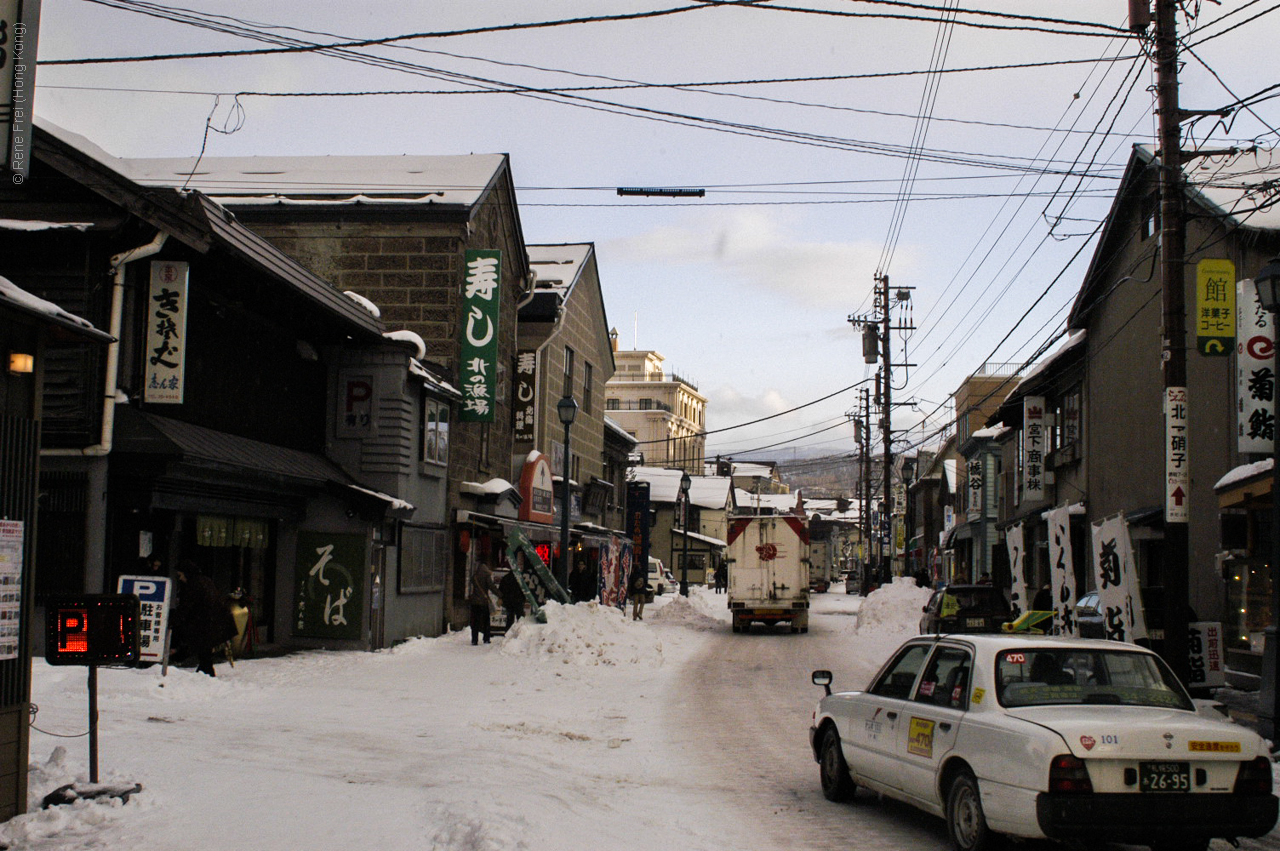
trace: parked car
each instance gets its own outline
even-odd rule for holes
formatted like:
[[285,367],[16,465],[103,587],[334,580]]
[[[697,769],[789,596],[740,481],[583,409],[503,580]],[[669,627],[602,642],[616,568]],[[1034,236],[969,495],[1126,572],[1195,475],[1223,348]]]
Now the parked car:
[[824,795],[831,801],[850,800],[858,786],[901,800],[944,819],[952,842],[959,851],[985,851],[1002,834],[1023,838],[1150,844],[1153,848],[1203,851],[1214,837],[1260,837],[1274,829],[1278,811],[1267,745],[1253,730],[1233,724],[1209,707],[1200,710],[1165,663],[1147,649],[1118,642],[1043,636],[957,635],[915,637],[903,643],[862,692],[832,693],[830,671],[814,671],[813,682],[827,688],[813,715],[810,740]]
[[1082,637],[1091,638],[1103,638],[1105,634],[1105,618],[1100,607],[1100,597],[1098,591],[1091,591],[1080,597],[1075,606],[1075,614],[1078,634]]
[[660,559],[650,556],[648,567],[648,590],[650,594],[663,595],[668,589],[675,590],[678,586],[671,572]]
[[974,584],[970,585],[950,585],[934,592],[925,606],[919,627],[921,633],[958,633],[999,632],[1002,625],[1010,620],[1010,610],[1002,590],[991,585]]
[[827,579],[820,577],[810,578],[809,588],[811,593],[825,593],[829,590],[830,584]]
[[861,589],[861,582],[855,572],[849,571],[844,574],[844,589],[846,594],[853,594],[860,593]]

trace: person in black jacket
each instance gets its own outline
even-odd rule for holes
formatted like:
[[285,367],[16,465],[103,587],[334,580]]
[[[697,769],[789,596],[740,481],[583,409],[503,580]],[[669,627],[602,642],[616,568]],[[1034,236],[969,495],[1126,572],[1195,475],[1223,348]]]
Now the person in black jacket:
[[499,582],[498,589],[505,613],[505,628],[508,632],[517,620],[524,616],[525,601],[524,594],[515,575],[515,569],[514,565],[503,577]]
[[204,574],[194,562],[186,559],[177,566],[176,574],[178,582],[178,605],[174,613],[174,631],[180,643],[197,656],[197,670],[210,676],[216,676],[214,665],[214,649],[236,636],[238,631],[225,594],[219,591],[211,578]]

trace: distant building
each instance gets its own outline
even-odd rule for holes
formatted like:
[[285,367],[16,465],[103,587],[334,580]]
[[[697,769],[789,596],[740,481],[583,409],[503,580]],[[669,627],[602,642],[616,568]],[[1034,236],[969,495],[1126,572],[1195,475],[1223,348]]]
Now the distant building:
[[705,412],[707,400],[693,383],[663,368],[665,358],[657,352],[644,350],[618,351],[617,332],[610,333],[616,370],[606,385],[606,409],[609,415],[637,440],[637,449],[648,466],[679,468],[693,475],[702,474],[705,446]]

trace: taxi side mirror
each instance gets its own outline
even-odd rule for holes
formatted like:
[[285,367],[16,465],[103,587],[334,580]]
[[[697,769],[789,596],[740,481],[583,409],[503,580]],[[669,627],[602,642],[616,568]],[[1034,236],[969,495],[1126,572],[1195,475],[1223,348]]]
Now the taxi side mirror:
[[811,677],[813,684],[824,687],[826,695],[832,694],[831,685],[833,678],[831,671],[827,670],[814,670]]

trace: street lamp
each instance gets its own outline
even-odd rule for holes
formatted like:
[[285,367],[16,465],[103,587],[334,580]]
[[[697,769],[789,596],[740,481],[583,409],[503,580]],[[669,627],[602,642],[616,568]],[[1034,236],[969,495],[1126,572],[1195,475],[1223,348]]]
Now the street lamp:
[[682,473],[679,486],[680,500],[682,504],[682,531],[683,543],[681,569],[680,592],[682,596],[688,597],[689,593],[687,576],[688,560],[688,496],[691,484],[691,478],[687,471]]
[[[1273,377],[1273,419],[1272,423],[1273,459],[1270,572],[1272,587],[1270,624],[1264,628],[1264,654],[1259,696],[1259,709],[1264,735],[1274,739],[1278,719],[1280,719],[1280,694],[1277,666],[1280,661],[1277,644],[1277,624],[1280,617],[1280,435],[1276,432],[1280,421],[1280,390]],[[1280,256],[1269,261],[1254,277],[1261,306],[1272,314],[1273,352],[1275,366],[1280,366],[1280,354],[1275,351],[1280,342]]]
[[569,555],[569,525],[571,501],[570,472],[570,428],[576,416],[578,406],[572,395],[564,395],[557,404],[557,412],[560,421],[564,426],[562,512],[561,521],[560,562],[557,579],[567,591],[569,571],[568,563]]

